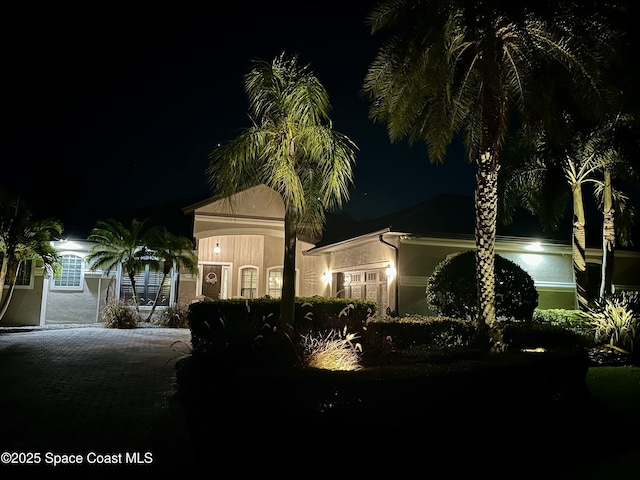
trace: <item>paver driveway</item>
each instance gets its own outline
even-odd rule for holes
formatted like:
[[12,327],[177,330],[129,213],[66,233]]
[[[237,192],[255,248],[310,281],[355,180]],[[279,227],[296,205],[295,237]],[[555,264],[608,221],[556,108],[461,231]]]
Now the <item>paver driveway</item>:
[[[175,362],[189,350],[191,333],[187,329],[143,328],[121,330],[92,326],[79,328],[37,329],[29,331],[0,329],[0,453],[2,457],[0,478],[12,478],[37,464],[40,469],[87,473],[107,471],[114,474],[126,468],[136,468],[142,473],[155,467],[190,466],[190,443],[181,409],[175,399]],[[64,464],[53,467],[56,461],[73,463],[64,468]]]

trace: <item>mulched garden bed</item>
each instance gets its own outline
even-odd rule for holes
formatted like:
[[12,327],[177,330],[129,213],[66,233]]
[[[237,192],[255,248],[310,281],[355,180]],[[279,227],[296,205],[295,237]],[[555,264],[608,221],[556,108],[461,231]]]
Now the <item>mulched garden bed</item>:
[[588,354],[591,366],[640,366],[640,357],[624,353],[614,348],[604,345],[602,346],[593,347],[588,350]]

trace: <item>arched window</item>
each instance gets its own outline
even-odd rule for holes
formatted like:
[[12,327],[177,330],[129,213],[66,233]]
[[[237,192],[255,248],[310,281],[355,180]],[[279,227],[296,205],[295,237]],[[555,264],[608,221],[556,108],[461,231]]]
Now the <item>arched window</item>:
[[69,290],[82,290],[83,286],[83,260],[81,256],[70,254],[64,254],[59,257],[62,269],[58,277],[53,279],[52,289]]

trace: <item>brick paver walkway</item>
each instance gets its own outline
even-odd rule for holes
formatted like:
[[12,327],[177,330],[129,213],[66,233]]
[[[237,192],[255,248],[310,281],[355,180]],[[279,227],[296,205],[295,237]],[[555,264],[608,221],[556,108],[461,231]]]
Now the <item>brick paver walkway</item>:
[[[190,466],[191,447],[182,411],[175,398],[175,362],[190,350],[190,333],[188,329],[142,328],[127,330],[109,329],[94,326],[81,328],[38,329],[30,331],[0,329],[0,452],[3,456],[0,466],[0,478],[11,478],[22,473],[29,458],[53,474],[55,455],[74,455],[83,461],[81,467],[69,465],[64,471],[89,472],[110,469],[115,473],[125,468],[147,469],[169,466]],[[5,452],[14,455],[12,460]]]

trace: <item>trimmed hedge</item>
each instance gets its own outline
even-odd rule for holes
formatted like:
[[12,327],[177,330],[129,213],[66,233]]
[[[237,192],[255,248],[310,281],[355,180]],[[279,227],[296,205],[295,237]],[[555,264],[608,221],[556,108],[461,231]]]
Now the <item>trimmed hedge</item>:
[[342,332],[346,327],[348,332],[362,334],[367,321],[377,311],[377,304],[370,301],[317,296],[319,297],[296,297],[294,332],[277,332],[276,326],[279,318],[280,300],[271,298],[245,299],[230,299],[198,302],[190,305],[188,317],[193,351],[194,355],[207,355],[226,359],[236,362],[244,355],[249,357],[247,362],[260,351],[260,360],[267,354],[272,355],[278,352],[266,352],[271,348],[279,348],[283,346],[283,333],[287,333],[291,338],[311,332],[338,330]]
[[366,333],[362,343],[365,354],[367,347],[374,348],[382,342],[391,342],[395,348],[403,349],[412,347],[429,345],[439,347],[468,346],[475,335],[475,327],[471,321],[438,316],[433,317],[414,315],[410,315],[403,317],[374,317],[367,322]]
[[502,335],[503,340],[509,349],[524,349],[539,348],[569,350],[576,348],[588,347],[591,342],[589,337],[578,333],[562,326],[548,324],[505,322],[498,325]]
[[[393,351],[412,349],[417,347],[424,348],[447,349],[462,347],[473,349],[477,332],[475,322],[439,316],[434,317],[413,315],[404,317],[375,317],[369,320],[362,340],[363,354],[369,363],[375,363]],[[496,322],[495,329],[508,350],[518,350],[528,348],[543,348],[557,350],[570,350],[586,347],[590,344],[590,337],[563,326],[541,323],[506,321]]]
[[[325,297],[298,297],[296,301],[294,330],[286,335],[274,328],[278,319],[280,303],[278,299],[264,298],[250,300],[236,299],[198,302],[189,306],[189,327],[191,331],[193,354],[213,361],[218,365],[232,365],[236,367],[285,361],[290,364],[295,362],[301,336],[311,332],[346,331],[357,334],[357,342],[362,345],[363,359],[368,366],[384,363],[390,354],[402,350],[468,348],[473,349],[477,331],[473,321],[441,316],[427,316],[411,315],[403,317],[374,316],[377,306],[372,302]],[[537,311],[536,322],[499,321],[495,326],[508,350],[541,347],[549,349],[571,349],[586,346],[590,339],[568,327],[568,322],[560,321],[557,317],[573,318],[573,311],[565,314]]]
[[533,319],[534,323],[550,325],[566,329],[582,335],[592,334],[592,329],[585,320],[580,310],[572,309],[536,309],[534,312]]

